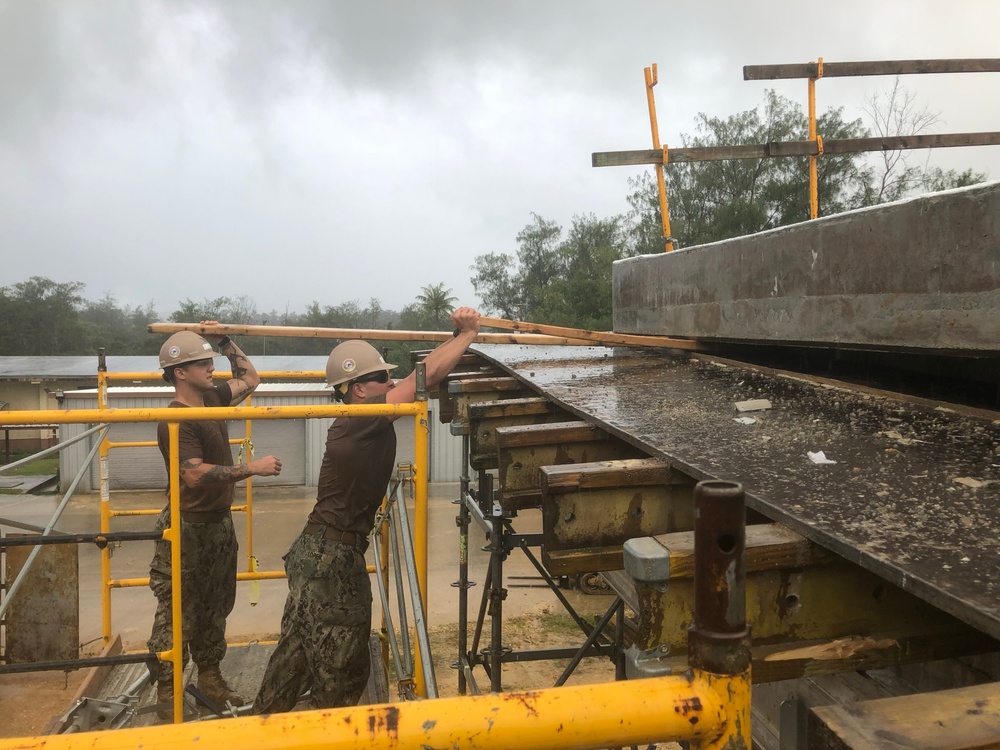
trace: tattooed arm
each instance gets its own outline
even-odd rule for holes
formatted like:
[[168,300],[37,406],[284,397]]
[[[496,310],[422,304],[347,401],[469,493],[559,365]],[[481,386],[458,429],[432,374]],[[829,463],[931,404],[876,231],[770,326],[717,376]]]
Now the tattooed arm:
[[225,466],[206,463],[200,459],[194,458],[182,460],[179,468],[181,480],[189,487],[193,488],[213,484],[238,482],[251,476],[275,476],[281,473],[281,462],[276,456],[266,456],[249,463],[230,466]]
[[[228,382],[231,392],[230,406],[234,406],[245,400],[260,385],[260,379],[255,368],[246,355],[227,335],[215,334],[205,331],[202,336],[219,347],[220,353],[227,357],[230,363],[232,377]],[[202,320],[199,325],[208,326],[219,325],[213,320]]]
[[260,378],[254,366],[240,348],[227,336],[221,343],[220,350],[229,360],[233,377],[228,382],[232,394],[230,406],[235,406],[247,398],[260,384]]

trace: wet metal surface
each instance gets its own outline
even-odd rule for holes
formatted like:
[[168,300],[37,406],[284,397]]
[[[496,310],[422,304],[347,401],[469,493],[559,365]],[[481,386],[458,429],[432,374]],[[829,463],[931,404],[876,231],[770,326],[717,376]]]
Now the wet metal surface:
[[[703,356],[620,348],[496,346],[478,345],[476,351],[579,416],[636,445],[698,479],[722,479],[743,483],[748,505],[993,636],[1000,638],[1000,414],[905,401],[863,390],[832,385]],[[746,414],[737,413],[735,402],[767,398],[773,408]],[[835,464],[815,464],[806,454],[820,451]],[[736,417],[754,417],[754,424],[739,424]]]

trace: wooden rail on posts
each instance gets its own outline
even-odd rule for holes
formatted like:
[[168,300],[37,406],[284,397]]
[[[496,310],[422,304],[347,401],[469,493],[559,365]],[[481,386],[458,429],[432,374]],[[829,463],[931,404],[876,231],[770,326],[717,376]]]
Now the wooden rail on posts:
[[[755,159],[794,156],[808,156],[810,161],[810,218],[818,218],[816,162],[821,155],[931,148],[1000,145],[1000,131],[825,140],[816,130],[815,101],[815,84],[820,78],[891,75],[1000,72],[1000,58],[876,61],[829,63],[820,58],[815,62],[795,64],[744,66],[744,80],[808,79],[808,140],[734,146],[718,146],[669,149],[666,145],[650,150],[596,152],[592,154],[592,167],[653,165],[660,170],[669,163],[737,159]],[[666,206],[666,196],[661,194],[661,206]],[[647,89],[650,75],[647,71]]]

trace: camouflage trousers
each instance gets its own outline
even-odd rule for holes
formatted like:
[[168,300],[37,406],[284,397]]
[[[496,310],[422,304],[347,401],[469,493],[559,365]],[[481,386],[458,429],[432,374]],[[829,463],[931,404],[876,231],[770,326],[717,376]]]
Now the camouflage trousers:
[[[181,572],[183,663],[187,664],[188,652],[199,668],[215,666],[221,662],[226,652],[226,620],[235,605],[238,546],[231,517],[227,516],[220,523],[181,523]],[[158,600],[148,647],[154,653],[169,649],[172,645],[171,562],[171,545],[163,540],[155,542],[155,552],[150,567],[150,587]],[[163,661],[152,677],[163,682],[172,680],[173,662]],[[170,525],[170,509],[165,509],[158,517],[156,528],[161,531]]]
[[284,557],[289,589],[282,618],[280,640],[270,659],[253,707],[254,714],[290,711],[307,690],[311,691],[311,702],[314,709],[356,705],[366,686],[371,669],[368,646],[372,609],[371,586],[363,553],[351,545],[324,539],[321,535],[302,532]]

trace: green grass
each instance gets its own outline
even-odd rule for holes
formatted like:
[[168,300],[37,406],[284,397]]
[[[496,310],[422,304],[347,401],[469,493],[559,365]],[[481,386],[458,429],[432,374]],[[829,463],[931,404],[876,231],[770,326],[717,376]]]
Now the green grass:
[[[40,459],[21,466],[13,470],[0,472],[0,476],[17,476],[42,475],[55,474],[59,467],[59,460],[58,456],[53,456]],[[20,459],[12,457],[12,462]]]

